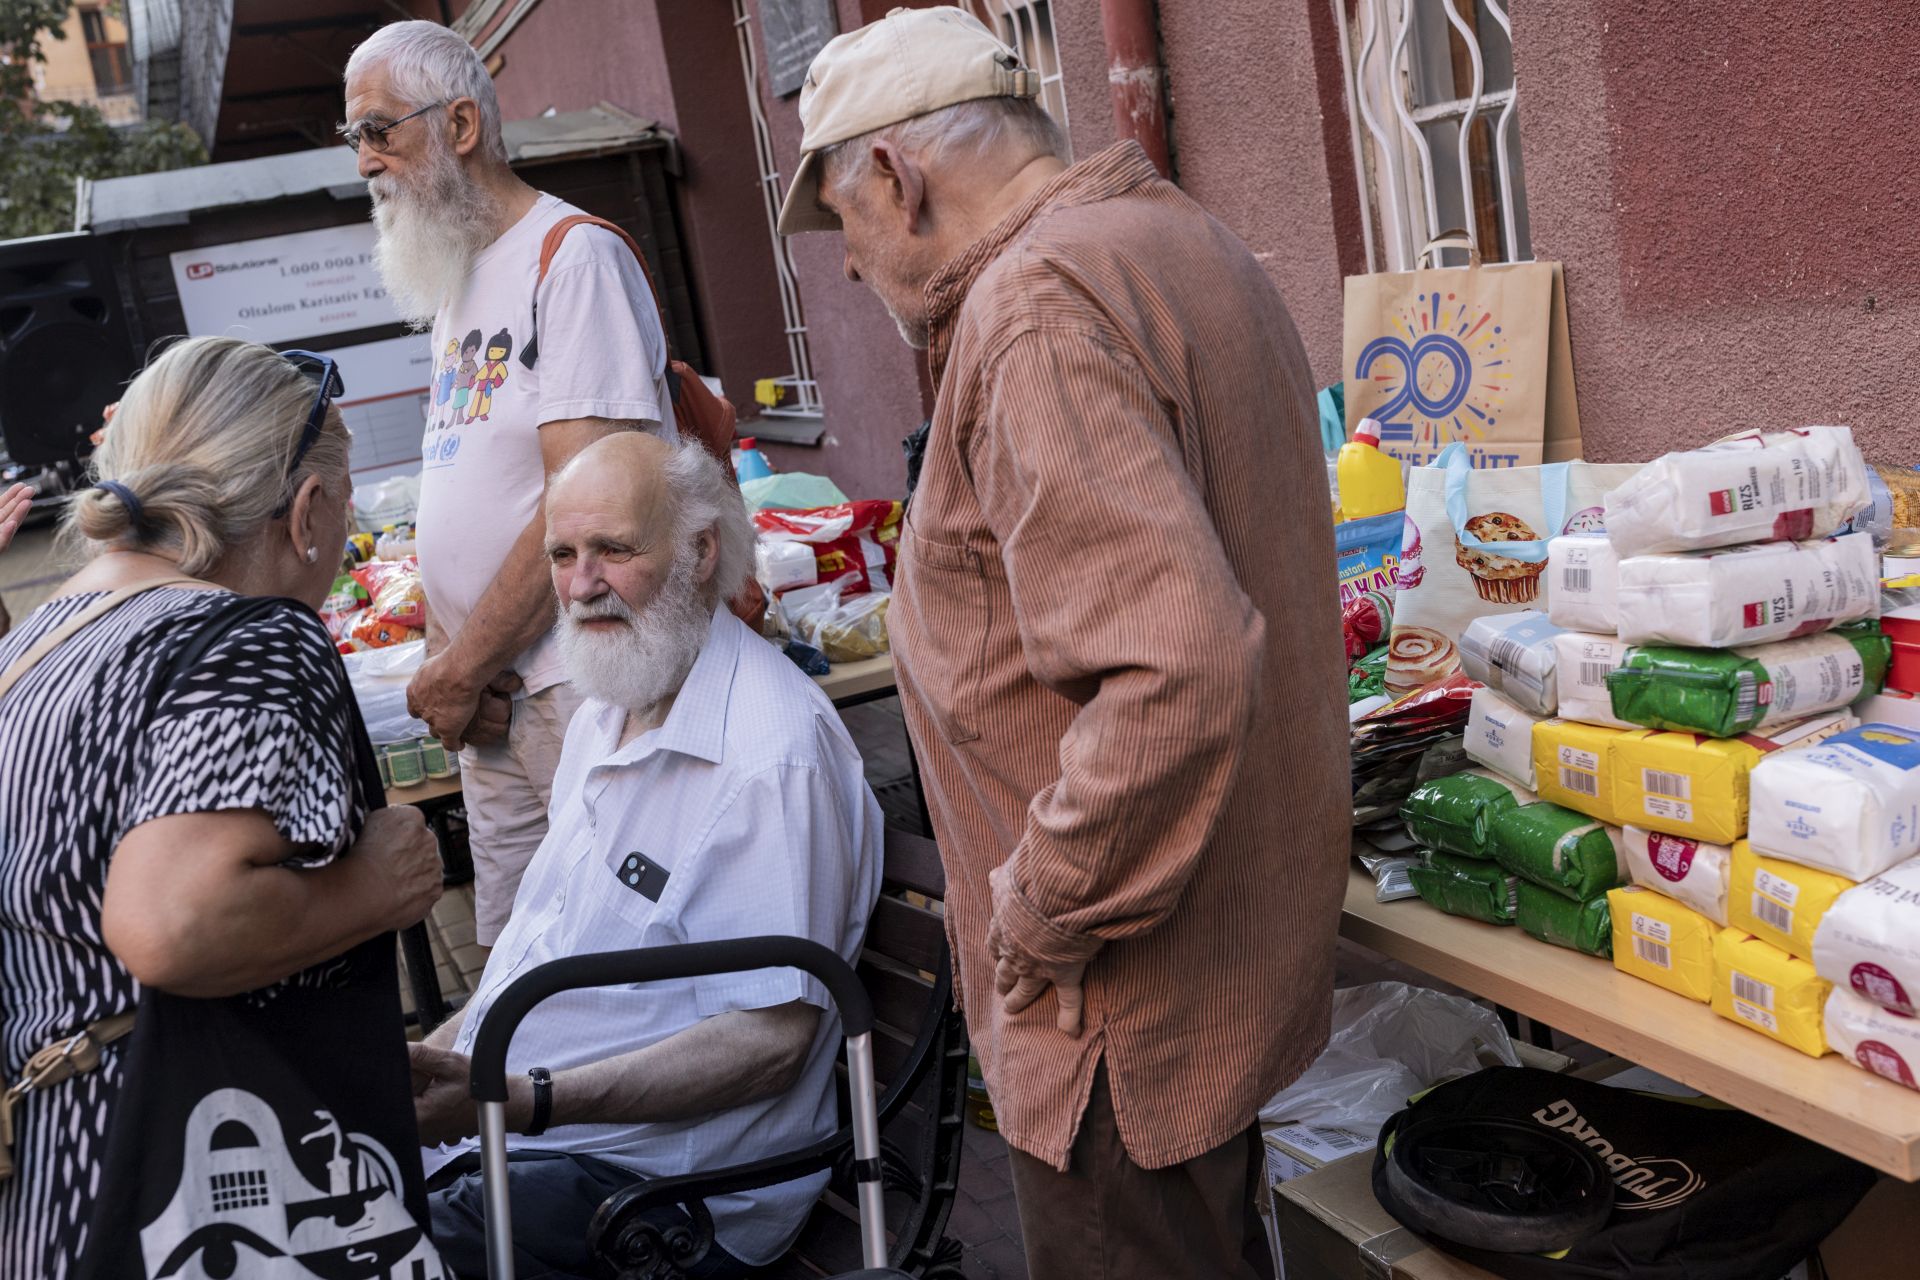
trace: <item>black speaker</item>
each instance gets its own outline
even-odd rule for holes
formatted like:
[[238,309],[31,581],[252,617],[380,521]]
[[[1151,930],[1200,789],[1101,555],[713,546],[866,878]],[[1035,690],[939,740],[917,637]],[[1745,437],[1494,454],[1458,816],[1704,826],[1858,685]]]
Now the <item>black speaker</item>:
[[127,326],[107,244],[88,234],[61,234],[0,242],[0,434],[13,461],[31,466],[55,466],[77,460],[88,452],[87,437],[100,426],[103,407],[116,400],[140,362]]

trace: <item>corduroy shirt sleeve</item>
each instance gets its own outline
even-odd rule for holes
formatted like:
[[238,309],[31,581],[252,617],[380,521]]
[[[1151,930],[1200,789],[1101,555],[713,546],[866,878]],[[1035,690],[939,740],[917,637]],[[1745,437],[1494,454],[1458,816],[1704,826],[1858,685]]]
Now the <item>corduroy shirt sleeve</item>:
[[1033,677],[1080,707],[1059,746],[1059,781],[1034,795],[1016,851],[995,877],[995,920],[1011,949],[1038,960],[1073,963],[1090,958],[1104,942],[1146,933],[1171,913],[1213,830],[1240,762],[1260,685],[1265,623],[1240,588],[1182,459],[1175,423],[1135,362],[1080,327],[1035,327],[1011,339],[986,372],[987,408],[971,449],[975,487],[1001,549],[1023,647]]

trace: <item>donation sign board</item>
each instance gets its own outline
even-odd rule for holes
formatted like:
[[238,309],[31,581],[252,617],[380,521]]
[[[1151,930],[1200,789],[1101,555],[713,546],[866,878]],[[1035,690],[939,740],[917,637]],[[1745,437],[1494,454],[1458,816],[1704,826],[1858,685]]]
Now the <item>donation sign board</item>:
[[299,233],[178,251],[169,256],[189,334],[226,335],[272,344],[399,323],[372,261],[376,237],[372,223],[361,222]]
[[762,16],[769,81],[775,97],[784,97],[801,89],[813,59],[838,32],[832,0],[762,0]]

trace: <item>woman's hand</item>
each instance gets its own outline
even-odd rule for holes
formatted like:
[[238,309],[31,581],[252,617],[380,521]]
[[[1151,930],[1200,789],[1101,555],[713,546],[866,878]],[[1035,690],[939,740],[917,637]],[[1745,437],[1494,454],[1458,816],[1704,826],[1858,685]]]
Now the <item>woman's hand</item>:
[[28,484],[15,484],[0,494],[0,552],[5,552],[27,515],[35,491]]
[[443,871],[436,840],[419,809],[412,805],[398,805],[370,812],[365,827],[347,857],[361,862],[373,900],[387,905],[390,929],[406,928],[424,918],[443,892]]

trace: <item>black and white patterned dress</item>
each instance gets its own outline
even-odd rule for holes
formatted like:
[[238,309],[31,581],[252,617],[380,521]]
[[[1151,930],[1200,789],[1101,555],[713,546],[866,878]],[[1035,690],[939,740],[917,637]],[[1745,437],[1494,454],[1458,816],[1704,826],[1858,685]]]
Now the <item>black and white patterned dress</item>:
[[[0,701],[0,1070],[12,1082],[29,1056],[49,1041],[134,1006],[140,988],[102,940],[100,911],[110,854],[128,830],[155,817],[220,810],[261,809],[302,853],[297,864],[319,866],[343,852],[359,834],[368,808],[354,769],[348,685],[323,626],[312,616],[290,608],[237,627],[167,689],[156,689],[171,660],[210,612],[233,600],[229,593],[161,588],[134,598],[78,632],[43,660]],[[26,1099],[16,1113],[15,1178],[0,1184],[0,1280],[64,1280],[85,1243],[111,1107],[120,1085],[120,1045],[106,1050],[101,1069]],[[34,642],[99,597],[82,595],[49,601],[0,642],[1,672]],[[289,978],[289,984],[325,983],[327,964]]]

